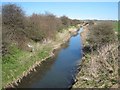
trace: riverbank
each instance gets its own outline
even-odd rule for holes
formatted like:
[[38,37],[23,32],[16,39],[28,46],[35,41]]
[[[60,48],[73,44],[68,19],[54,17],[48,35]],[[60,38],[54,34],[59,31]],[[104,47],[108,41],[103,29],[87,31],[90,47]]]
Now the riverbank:
[[118,46],[117,48],[116,43],[112,43],[114,44],[109,44],[105,46],[101,47],[103,48],[98,49],[99,53],[97,55],[96,53],[86,54],[85,55],[82,59],[82,63],[81,63],[79,68],[79,72],[76,77],[77,81],[73,86],[72,88],[109,88],[113,87],[114,88],[118,88],[118,58],[115,58],[119,55],[117,54],[118,52]]
[[[116,43],[110,43],[106,45],[102,45],[102,47],[96,49],[97,52],[92,52],[92,53],[88,51],[88,48],[87,51],[84,51],[84,55],[78,69],[78,73],[76,77],[76,81],[74,85],[73,84],[72,89],[77,88],[118,88],[118,42],[114,42]],[[84,47],[88,45],[87,41],[86,43],[87,35],[87,34],[89,30],[89,26],[85,26],[83,32],[81,33],[81,37],[83,42],[83,51],[84,50]]]
[[[36,51],[32,52],[28,52],[30,53],[25,52],[20,56],[16,58],[20,60],[21,61],[16,63],[18,63],[16,67],[18,68],[13,67],[15,68],[12,68],[12,70],[10,70],[11,68],[10,69],[6,68],[6,65],[3,65],[3,79],[4,77],[3,83],[3,87],[8,88],[13,87],[19,84],[24,77],[28,77],[26,76],[29,75],[31,73],[36,71],[35,68],[39,66],[40,66],[40,64],[48,58],[52,57],[54,56],[54,52],[53,54],[54,50],[55,50],[61,47],[62,44],[68,41],[71,36],[70,30],[74,30],[72,31],[77,32],[78,27],[72,27],[67,30],[63,30],[61,33],[57,33],[56,38],[55,40],[51,40],[48,42],[42,44],[38,43],[32,43],[32,46],[34,46],[34,50]],[[7,70],[6,72],[4,71]],[[13,65],[12,63],[11,65]]]

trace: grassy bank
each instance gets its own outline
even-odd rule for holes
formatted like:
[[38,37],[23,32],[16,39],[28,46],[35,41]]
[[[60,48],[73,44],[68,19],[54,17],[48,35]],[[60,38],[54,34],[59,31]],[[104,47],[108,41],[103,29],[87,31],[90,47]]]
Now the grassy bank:
[[23,9],[18,5],[9,3],[7,4],[2,5],[2,57],[3,55],[2,62],[2,67],[3,81],[2,85],[3,87],[7,85],[7,86],[11,86],[15,83],[17,85],[25,75],[26,78],[32,71],[35,71],[35,67],[39,66],[41,63],[41,61],[45,60],[50,57],[53,56],[52,50],[57,48],[60,47],[61,43],[63,43],[70,38],[69,29],[71,29],[71,27],[74,31],[74,27],[73,26],[80,24],[80,20],[75,19],[71,19],[66,16],[57,17],[57,16],[51,13],[41,13],[37,14],[34,12],[29,16],[26,15]]
[[[40,50],[36,52],[32,53],[30,52],[26,52],[19,49],[15,46],[11,46],[10,49],[11,47],[11,54],[7,55],[4,57],[3,58],[4,62],[2,62],[2,76],[3,80],[2,83],[4,87],[7,83],[9,83],[17,78],[21,75],[22,75],[22,73],[29,69],[29,67],[33,65],[36,61],[41,60],[47,56],[49,55],[51,48],[52,47],[46,46],[42,46]],[[8,60],[7,61],[7,62],[4,61]]]
[[3,80],[2,81],[2,85],[3,87],[8,84],[12,82],[13,81],[14,81],[21,76],[32,66],[38,61],[42,61],[45,58],[50,55],[54,47],[55,48],[59,47],[60,44],[65,42],[68,38],[70,38],[69,28],[70,29],[77,29],[74,27],[70,27],[66,30],[62,30],[61,34],[60,32],[56,34],[56,39],[54,40],[49,41],[51,42],[46,42],[45,44],[32,42],[31,43],[34,47],[35,51],[33,52],[24,51],[20,49],[19,49],[14,45],[12,45],[8,48],[10,49],[10,53],[3,57],[2,68],[2,73],[3,77],[2,75]]

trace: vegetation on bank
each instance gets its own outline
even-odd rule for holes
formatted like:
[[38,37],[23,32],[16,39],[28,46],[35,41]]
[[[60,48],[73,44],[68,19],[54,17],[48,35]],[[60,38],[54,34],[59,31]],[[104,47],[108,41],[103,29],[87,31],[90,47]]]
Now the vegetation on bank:
[[119,21],[115,21],[113,22],[114,28],[114,30],[118,37],[120,37],[119,33],[120,31],[120,26],[119,28],[120,24]]
[[104,45],[100,48],[96,49],[97,53],[89,53],[85,54],[84,58],[82,59],[83,61],[82,60],[80,71],[77,76],[77,81],[73,86],[73,88],[110,88],[112,87],[117,88],[118,86],[118,80],[119,82],[118,77],[118,49],[116,45],[117,43],[112,44]]
[[115,22],[115,29],[119,40],[120,38],[120,21],[116,21],[118,22]]
[[[56,34],[62,30],[68,28],[70,26],[76,26],[76,25],[81,22],[78,20],[74,20],[70,19],[66,16],[63,16],[59,18],[54,15],[50,13],[40,14],[36,14],[34,13],[30,16],[25,16],[25,14],[22,9],[14,4],[7,4],[2,6],[2,34],[3,44],[4,48],[3,49],[3,54],[6,54],[8,49],[7,48],[7,46],[14,43],[17,47],[24,50],[28,50],[29,51],[27,44],[32,41],[31,40],[35,42],[42,42],[49,41],[51,38],[52,40],[56,38]],[[6,47],[6,50],[4,50],[5,49]]]
[[15,80],[25,72],[33,65],[38,61],[39,61],[50,55],[52,49],[61,43],[63,43],[69,36],[69,29],[71,28],[75,29],[77,27],[73,27],[80,23],[80,21],[78,20],[74,20],[70,19],[66,16],[63,16],[59,18],[54,15],[50,13],[40,14],[34,14],[30,16],[26,16],[21,7],[17,6],[14,4],[7,4],[2,6],[2,50],[2,85],[3,87],[7,84]]
[[83,57],[81,65],[80,70],[77,76],[77,81],[73,86],[73,88],[109,88],[115,85],[114,89],[118,87],[118,41],[116,33],[115,35],[115,30],[114,23],[110,22],[108,23],[100,22],[102,23],[97,23],[97,24],[89,28],[89,32],[87,38],[88,45],[85,46],[83,50],[84,50],[84,57]]
[[115,23],[114,21],[115,30],[118,31],[118,24],[119,26],[118,21],[116,21]]
[[42,46],[42,48],[38,51],[34,53],[26,52],[21,50],[15,46],[11,46],[11,48],[10,46],[11,50],[10,54],[8,54],[3,57],[2,68],[2,75],[3,81],[2,83],[4,87],[7,83],[9,83],[14,80],[16,79],[24,73],[22,72],[26,72],[30,67],[30,66],[34,65],[36,61],[39,61],[43,59],[48,56],[49,56],[51,49],[51,47],[47,46]]
[[102,45],[106,45],[104,44],[115,42],[115,41],[117,37],[115,35],[114,27],[113,23],[109,22],[106,23],[102,22],[100,23],[96,24],[98,25],[93,25],[90,30],[89,32],[88,39],[87,40],[90,45],[90,46],[95,47],[101,46]]

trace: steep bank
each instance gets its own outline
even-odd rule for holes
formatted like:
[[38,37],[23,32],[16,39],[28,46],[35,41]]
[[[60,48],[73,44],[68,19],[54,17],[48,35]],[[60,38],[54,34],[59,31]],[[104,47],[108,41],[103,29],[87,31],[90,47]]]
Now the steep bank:
[[[118,43],[116,42],[114,43],[110,43],[99,48],[97,48],[97,53],[95,52],[89,53],[85,53],[85,55],[82,59],[82,63],[81,61],[79,68],[78,69],[79,71],[76,77],[76,82],[73,86],[72,88],[112,88],[110,87],[115,88],[119,87],[118,86]],[[87,38],[87,34],[89,30],[88,27],[89,26],[85,27],[84,28],[84,29],[82,33],[81,32],[81,36],[83,43],[83,45],[86,46],[87,44],[86,40]]]
[[[7,80],[8,84],[4,87],[14,87],[14,85],[17,85],[20,81],[21,83],[21,80],[32,72],[36,71],[35,68],[36,67],[40,65],[42,61],[46,60],[48,58],[53,56],[54,55],[53,51],[56,49],[60,48],[61,44],[66,43],[64,42],[68,41],[71,36],[71,34],[69,32],[70,29],[76,32],[78,28],[73,27],[75,28],[69,28],[68,30],[64,30],[62,33],[58,33],[56,36],[56,40],[52,41],[54,40],[52,40],[43,44],[37,43],[36,45],[35,43],[31,45],[34,46],[34,49],[35,51],[28,54],[30,55],[26,54],[24,55],[25,60],[24,61],[28,62],[26,63],[22,61],[21,60],[22,66],[22,67],[18,67],[20,68],[15,72],[17,72],[21,71],[22,72],[17,75],[13,73],[15,73],[14,70],[9,75],[8,73],[6,74],[10,76],[8,77],[12,77],[13,75],[13,77],[10,81],[9,79],[9,83]],[[25,67],[27,63],[27,67],[23,70],[22,68],[23,68],[24,65]],[[42,57],[39,57],[39,55],[41,55],[42,53]],[[4,82],[4,86],[6,82],[3,80]],[[21,66],[21,64],[20,64],[17,66]],[[22,59],[23,55],[22,57],[19,58]],[[28,63],[31,62],[33,63]],[[15,67],[14,69],[16,70]],[[45,54],[47,55],[44,55]]]

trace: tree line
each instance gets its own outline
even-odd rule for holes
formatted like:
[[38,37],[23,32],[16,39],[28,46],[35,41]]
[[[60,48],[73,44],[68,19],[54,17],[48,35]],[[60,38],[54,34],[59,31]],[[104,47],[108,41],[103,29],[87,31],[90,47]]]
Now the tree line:
[[26,16],[24,12],[20,7],[15,4],[7,4],[2,6],[2,37],[3,47],[5,47],[10,44],[15,44],[21,49],[25,47],[27,42],[30,42],[28,41],[32,40],[36,42],[41,42],[46,39],[47,40],[56,38],[55,37],[57,32],[61,32],[64,28],[68,28],[70,26],[74,26],[80,23],[80,20],[76,20],[76,19],[73,20],[69,18],[66,16],[62,16],[58,18],[58,17],[51,13],[46,12],[45,14],[36,14],[34,13],[30,16]]

